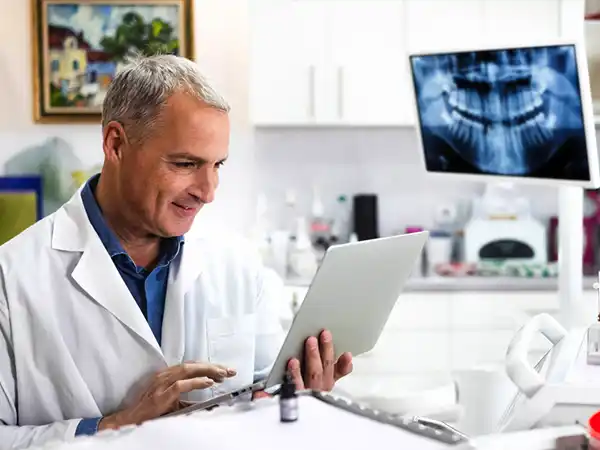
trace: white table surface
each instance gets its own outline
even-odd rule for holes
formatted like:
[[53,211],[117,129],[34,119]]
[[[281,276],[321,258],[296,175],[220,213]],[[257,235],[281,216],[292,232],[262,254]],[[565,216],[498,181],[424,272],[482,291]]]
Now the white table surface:
[[239,408],[220,408],[212,412],[200,412],[189,416],[168,418],[149,422],[141,426],[118,432],[106,432],[90,438],[78,438],[68,444],[57,444],[47,447],[56,450],[98,450],[102,449],[119,450],[208,449],[231,450],[235,449],[288,450],[325,449],[364,450],[374,446],[389,445],[396,449],[427,450],[449,449],[453,447],[386,424],[382,424],[329,405],[311,397],[299,397],[299,419],[292,423],[282,423],[279,419],[279,408],[277,399],[266,399],[255,402],[256,406],[246,410]]

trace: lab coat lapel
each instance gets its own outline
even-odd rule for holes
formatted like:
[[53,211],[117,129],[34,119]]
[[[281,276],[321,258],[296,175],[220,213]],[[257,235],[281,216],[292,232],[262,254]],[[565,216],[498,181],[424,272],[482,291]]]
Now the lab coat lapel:
[[144,316],[119,273],[97,234],[89,221],[79,192],[62,208],[57,213],[53,237],[53,248],[70,251],[82,251],[83,253],[72,272],[72,278],[87,295],[113,315],[121,322],[145,341],[145,343],[162,357],[162,352]]
[[[186,294],[190,292],[203,269],[200,249],[195,240],[191,239],[185,241],[181,248],[180,254],[171,264],[169,272],[169,280],[166,297],[162,331],[162,347],[165,358],[169,366],[182,363],[185,351],[185,304]],[[199,301],[200,299],[191,298],[190,301]]]
[[88,245],[72,274],[73,278],[84,291],[98,303],[134,332],[160,354],[161,350],[142,312],[119,273],[99,238],[89,240]]

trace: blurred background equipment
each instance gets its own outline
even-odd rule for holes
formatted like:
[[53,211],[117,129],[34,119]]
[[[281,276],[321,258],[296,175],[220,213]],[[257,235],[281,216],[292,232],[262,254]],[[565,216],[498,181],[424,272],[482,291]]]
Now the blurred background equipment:
[[73,150],[72,146],[62,139],[53,137],[38,145],[30,147],[18,153],[8,160],[5,166],[5,174],[13,176],[37,176],[41,178],[43,185],[43,216],[53,213],[70,198],[80,185],[87,179],[87,175],[83,168],[83,164]]

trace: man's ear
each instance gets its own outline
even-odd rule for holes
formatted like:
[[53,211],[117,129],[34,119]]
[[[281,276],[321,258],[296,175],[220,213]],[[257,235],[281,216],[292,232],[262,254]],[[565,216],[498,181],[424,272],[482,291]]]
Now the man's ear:
[[124,148],[128,145],[128,140],[123,125],[115,120],[107,124],[103,129],[103,150],[107,161],[113,161],[122,157]]

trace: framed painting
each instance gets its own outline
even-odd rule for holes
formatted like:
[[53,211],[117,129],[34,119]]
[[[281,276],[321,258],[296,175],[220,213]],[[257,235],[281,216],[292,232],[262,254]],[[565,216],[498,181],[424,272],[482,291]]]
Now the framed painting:
[[585,13],[584,32],[590,80],[590,84],[594,109],[594,114],[598,120],[600,117],[600,0],[585,0]]
[[132,55],[174,54],[193,59],[193,0],[33,0],[33,62],[34,122],[42,123],[100,122],[102,103],[110,82]]

